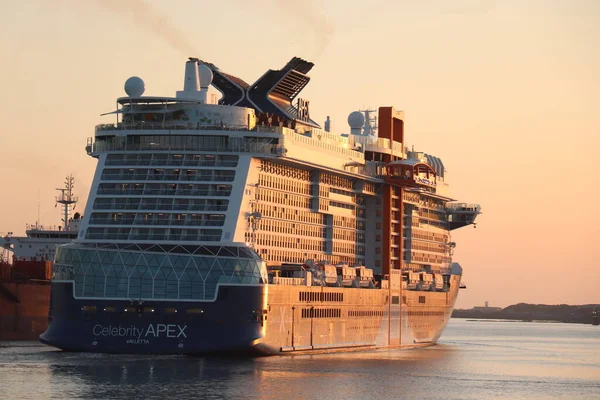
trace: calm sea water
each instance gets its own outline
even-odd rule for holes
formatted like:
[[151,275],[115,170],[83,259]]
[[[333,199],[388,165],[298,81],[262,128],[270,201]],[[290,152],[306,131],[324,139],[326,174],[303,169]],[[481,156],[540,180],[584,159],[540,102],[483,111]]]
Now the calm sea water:
[[65,353],[33,343],[0,343],[0,399],[58,399],[75,398],[98,399],[161,399],[165,398],[248,399],[522,399],[600,399],[600,328],[589,325],[509,322],[482,322],[452,319],[438,346],[413,350],[378,351],[309,356],[278,357],[247,359],[224,359],[212,357],[142,356]]

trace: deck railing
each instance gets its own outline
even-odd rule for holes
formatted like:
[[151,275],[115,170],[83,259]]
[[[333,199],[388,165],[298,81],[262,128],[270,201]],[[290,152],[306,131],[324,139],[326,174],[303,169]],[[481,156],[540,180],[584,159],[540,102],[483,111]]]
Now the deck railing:
[[275,155],[279,155],[283,154],[283,146],[274,144],[250,143],[246,142],[238,143],[230,143],[226,145],[222,145],[214,146],[209,148],[183,144],[162,145],[151,143],[126,143],[114,141],[108,142],[95,140],[93,143],[88,144],[87,150],[88,154],[109,151],[193,151],[216,152],[241,153],[253,153]]
[[250,131],[246,125],[203,125],[193,122],[161,123],[151,122],[152,123],[140,122],[142,123],[128,124],[121,123],[115,124],[102,124],[96,125],[96,132],[123,130],[208,130],[231,131]]

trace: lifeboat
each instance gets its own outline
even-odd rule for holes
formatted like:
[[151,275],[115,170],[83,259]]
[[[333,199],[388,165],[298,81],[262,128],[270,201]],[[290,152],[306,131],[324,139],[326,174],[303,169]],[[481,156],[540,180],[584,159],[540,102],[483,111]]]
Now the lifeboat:
[[408,289],[411,290],[417,290],[420,284],[420,278],[419,273],[415,272],[408,272]]
[[335,265],[326,264],[322,266],[324,273],[324,281],[326,286],[338,286],[338,282],[337,271]]
[[338,281],[342,287],[351,287],[356,279],[356,268],[345,265],[338,265],[337,267]]
[[439,291],[443,290],[444,285],[443,276],[440,274],[434,274],[434,281],[435,289]]
[[356,276],[356,281],[359,287],[368,287],[372,285],[374,277],[373,272],[373,270],[365,267],[364,266],[360,266],[355,268],[356,273],[357,277]]
[[428,291],[432,287],[433,281],[433,275],[428,273],[422,272],[420,274],[421,286],[421,290]]

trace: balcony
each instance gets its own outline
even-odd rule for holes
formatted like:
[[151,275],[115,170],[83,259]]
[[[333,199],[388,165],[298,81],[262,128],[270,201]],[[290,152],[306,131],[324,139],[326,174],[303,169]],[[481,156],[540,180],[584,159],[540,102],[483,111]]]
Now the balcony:
[[178,121],[180,122],[151,123],[141,122],[133,124],[125,124],[121,123],[115,124],[102,124],[96,125],[95,129],[96,133],[101,132],[105,132],[129,130],[170,130],[186,130],[209,131],[249,131],[248,126],[246,125],[223,125],[219,124],[215,125],[202,125],[192,122]]
[[[269,137],[250,137],[219,135],[176,135],[165,132],[154,135],[107,136],[88,138],[86,150],[89,155],[97,157],[99,152],[126,151],[178,152],[189,151],[208,153],[216,152],[229,153],[254,153],[280,156],[284,154],[283,145],[276,143],[277,139]],[[164,160],[166,166],[169,160]]]

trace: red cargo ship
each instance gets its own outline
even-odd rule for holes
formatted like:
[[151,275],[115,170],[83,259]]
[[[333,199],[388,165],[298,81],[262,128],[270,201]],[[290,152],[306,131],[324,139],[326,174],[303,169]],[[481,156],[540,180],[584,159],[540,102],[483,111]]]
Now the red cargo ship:
[[6,263],[0,264],[0,340],[35,340],[46,328],[48,324],[48,314],[50,295],[50,282],[52,267],[51,261],[15,261],[13,265]]
[[63,207],[63,225],[55,227],[46,227],[38,224],[26,226],[26,237],[14,237],[11,232],[0,237],[0,341],[7,340],[37,340],[39,335],[44,332],[48,325],[48,319],[50,300],[50,280],[52,276],[52,263],[57,245],[67,243],[76,238],[81,218],[80,213],[75,213],[71,219],[69,216],[78,199],[72,194],[73,184],[73,177],[69,176],[66,181],[65,189],[58,189],[61,193],[56,198],[56,202]]

